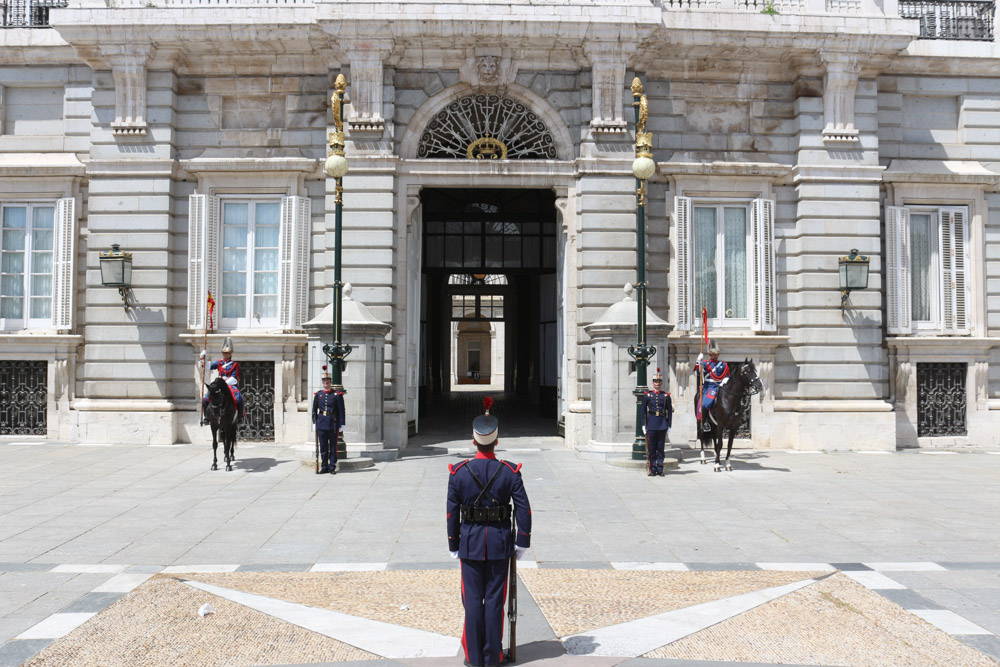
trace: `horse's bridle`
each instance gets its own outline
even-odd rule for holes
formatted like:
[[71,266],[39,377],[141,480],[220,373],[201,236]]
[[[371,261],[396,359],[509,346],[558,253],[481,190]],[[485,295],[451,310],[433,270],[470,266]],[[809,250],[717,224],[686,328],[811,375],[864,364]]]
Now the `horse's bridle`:
[[[761,392],[754,385],[754,379],[759,381],[759,376],[754,372],[754,378],[747,382],[742,392],[738,394],[735,392],[727,389],[725,385],[720,386],[720,390],[728,394],[732,395],[736,394],[742,398],[746,399]],[[745,380],[744,376],[750,367],[749,364],[741,364],[739,372],[741,377]]]

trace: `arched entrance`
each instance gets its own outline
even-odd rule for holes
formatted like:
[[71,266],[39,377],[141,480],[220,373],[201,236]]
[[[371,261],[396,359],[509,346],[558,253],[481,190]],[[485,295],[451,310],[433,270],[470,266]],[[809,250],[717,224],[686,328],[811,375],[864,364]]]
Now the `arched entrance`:
[[481,395],[454,390],[453,379],[467,378],[472,360],[476,362],[482,379],[484,343],[492,325],[502,326],[501,350],[490,356],[490,380],[502,373],[502,391],[494,393],[499,417],[506,412],[510,417],[504,432],[521,435],[554,435],[556,431],[556,401],[559,369],[557,300],[557,234],[555,195],[550,189],[471,189],[427,188],[421,194],[423,253],[422,257],[420,434],[457,427],[467,430],[474,415],[480,413]]

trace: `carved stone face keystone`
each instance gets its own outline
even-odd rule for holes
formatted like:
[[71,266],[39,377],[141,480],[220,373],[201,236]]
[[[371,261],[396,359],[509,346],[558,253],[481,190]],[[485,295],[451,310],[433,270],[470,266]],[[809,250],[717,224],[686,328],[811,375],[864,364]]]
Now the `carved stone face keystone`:
[[499,77],[499,57],[487,55],[478,57],[477,70],[478,77],[482,83],[493,83],[497,81]]

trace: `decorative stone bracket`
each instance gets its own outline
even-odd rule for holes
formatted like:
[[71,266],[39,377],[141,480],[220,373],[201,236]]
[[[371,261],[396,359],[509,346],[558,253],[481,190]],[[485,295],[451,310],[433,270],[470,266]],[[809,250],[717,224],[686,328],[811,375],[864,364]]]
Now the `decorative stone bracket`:
[[518,68],[512,59],[508,49],[502,49],[477,48],[467,50],[466,55],[459,68],[460,79],[474,88],[490,90],[504,89],[514,81]]
[[147,63],[154,50],[152,46],[116,45],[101,46],[101,53],[110,59],[115,89],[116,108],[115,119],[111,124],[113,135],[145,135],[147,131],[146,108],[146,75]]
[[346,120],[348,128],[353,133],[383,133],[385,126],[385,120],[383,116],[383,63],[392,50],[393,41],[382,39],[357,39],[347,41],[343,45],[350,63],[351,73],[348,90],[350,102],[349,114]]
[[625,87],[626,47],[619,43],[602,43],[598,42],[589,44],[584,47],[585,52],[592,65],[592,116],[590,125],[593,132],[601,134],[610,134],[625,133],[628,129],[623,114],[623,92]]
[[853,53],[831,52],[824,52],[821,57],[826,67],[824,82],[824,104],[825,126],[823,132],[824,141],[830,143],[855,143],[859,141],[859,133],[855,126],[855,96],[858,83],[860,69],[857,55]]

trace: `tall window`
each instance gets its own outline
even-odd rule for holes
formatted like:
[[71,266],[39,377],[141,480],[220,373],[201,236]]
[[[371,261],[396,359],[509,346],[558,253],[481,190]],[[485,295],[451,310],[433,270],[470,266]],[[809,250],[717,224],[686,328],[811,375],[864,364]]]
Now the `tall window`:
[[750,237],[747,206],[723,204],[715,205],[696,205],[693,210],[694,253],[695,267],[695,307],[698,312],[705,306],[708,316],[718,324],[732,324],[746,326],[748,322],[748,286],[749,282],[747,253]]
[[222,200],[223,237],[221,310],[224,326],[242,327],[265,324],[276,324],[278,316],[278,272],[280,213],[280,200]]
[[967,305],[968,301],[968,212],[966,207],[888,207],[886,220],[888,328],[892,334],[908,334],[917,331],[950,334],[964,334],[969,332]]
[[755,332],[772,332],[776,330],[774,265],[774,201],[763,199],[737,201],[715,200],[696,200],[686,197],[675,197],[674,218],[676,229],[676,317],[678,330],[700,329],[701,312],[704,307],[713,327],[749,328]]
[[26,204],[3,204],[0,232],[0,275],[0,316],[14,326],[49,326],[52,316],[53,274],[53,250],[55,207],[52,203]]

